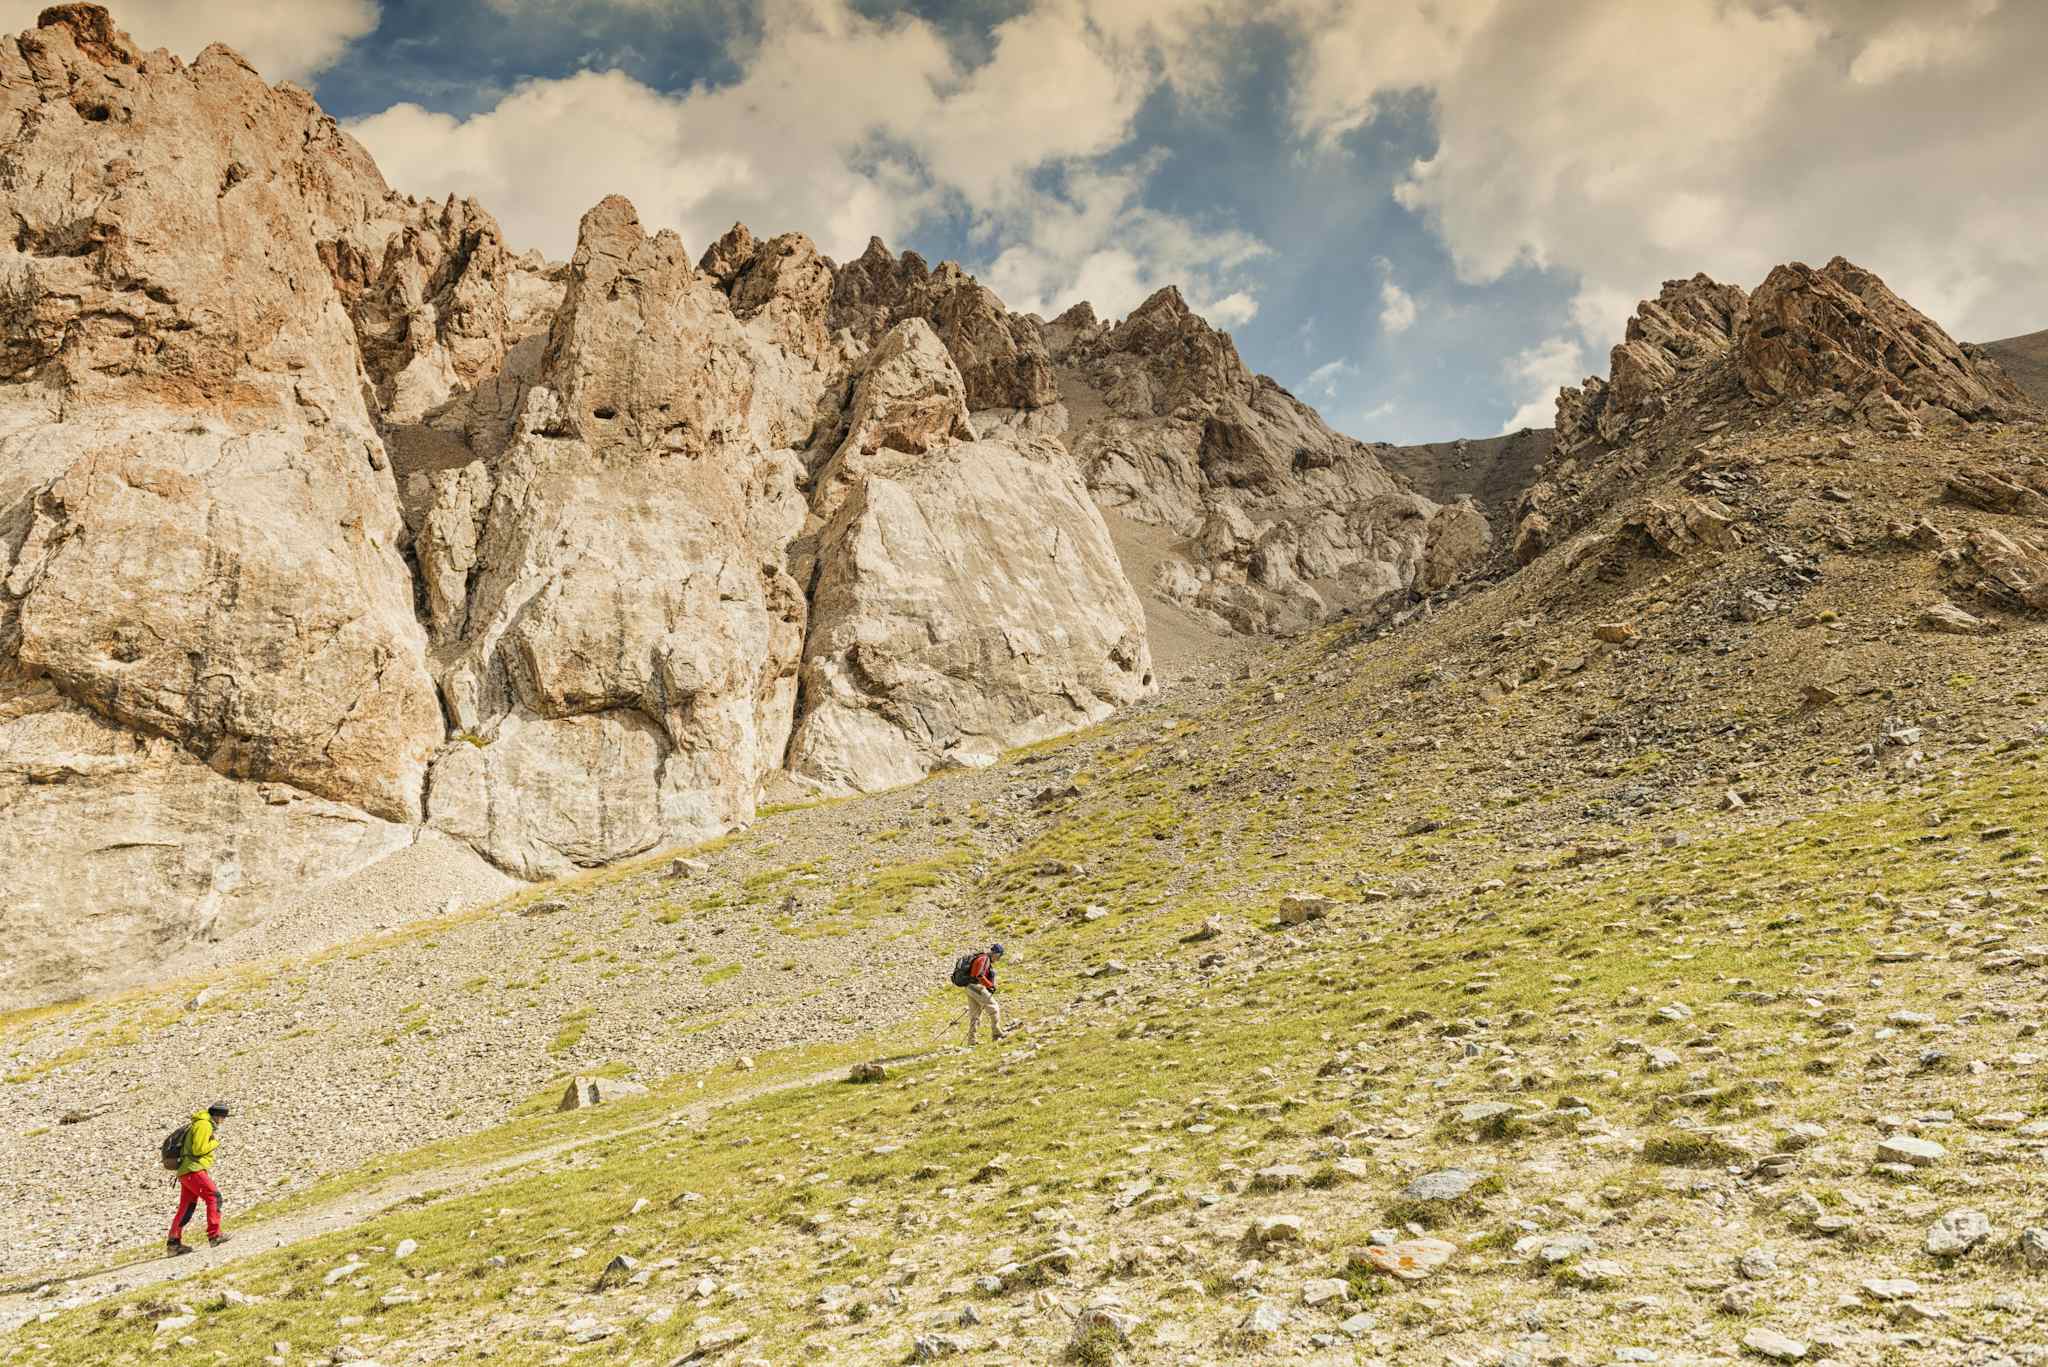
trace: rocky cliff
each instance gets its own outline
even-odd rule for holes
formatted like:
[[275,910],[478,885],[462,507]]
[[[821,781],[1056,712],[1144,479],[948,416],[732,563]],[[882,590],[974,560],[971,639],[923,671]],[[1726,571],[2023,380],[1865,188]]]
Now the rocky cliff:
[[[1838,257],[1819,270],[1797,262],[1776,268],[1753,293],[1700,276],[1666,283],[1656,299],[1643,301],[1610,358],[1610,376],[1560,391],[1552,453],[1520,500],[1509,550],[1526,565],[1607,507],[1619,492],[1640,484],[1650,467],[1733,426],[1830,427],[1849,450],[1861,435],[1904,438],[2042,418],[2042,410],[2006,375],[1987,350],[1958,343],[1870,272]],[[1650,543],[1665,551],[1718,540],[1718,516],[1711,497],[1653,511],[1641,528]],[[1963,471],[1964,501],[2000,500],[2032,475]]]
[[[0,117],[14,230],[0,263],[0,864],[9,868],[0,1000],[30,1000],[86,989],[259,921],[284,890],[302,895],[433,835],[526,879],[554,876],[745,823],[770,780],[835,793],[891,785],[1098,719],[1155,688],[1140,591],[1181,603],[1216,630],[1281,630],[1438,588],[1481,559],[1491,533],[1476,509],[1422,498],[1240,357],[1170,289],[1112,326],[1083,305],[1051,323],[1015,313],[960,268],[882,246],[839,266],[798,233],[762,240],[740,225],[697,256],[614,197],[585,215],[571,262],[515,252],[483,205],[394,194],[363,150],[295,86],[270,86],[226,47],[191,61],[139,49],[98,5],[59,5],[0,49]],[[1130,584],[1101,509],[1150,525],[1171,550],[1149,583]]]

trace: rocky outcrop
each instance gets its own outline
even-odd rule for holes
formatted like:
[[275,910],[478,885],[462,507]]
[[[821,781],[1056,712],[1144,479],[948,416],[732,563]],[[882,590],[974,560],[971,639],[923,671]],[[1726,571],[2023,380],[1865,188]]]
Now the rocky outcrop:
[[1186,553],[1161,565],[1152,589],[1222,629],[1253,633],[1298,630],[1339,611],[1368,609],[1447,582],[1481,560],[1491,534],[1485,519],[1468,501],[1448,509],[1403,489],[1365,444],[1330,430],[1316,413],[1275,383],[1246,369],[1229,337],[1194,314],[1176,289],[1168,287],[1112,328],[1075,309],[1049,327],[1075,422],[1067,437],[1098,500],[1185,539]]
[[990,762],[1001,750],[1099,720],[1154,689],[1142,608],[1124,575],[1105,525],[1064,445],[1050,438],[976,442],[961,374],[927,322],[916,316],[896,325],[872,352],[853,389],[845,435],[813,481],[811,496],[815,545],[801,696],[788,766],[797,777],[829,791],[871,790],[909,782],[945,765]]
[[1627,324],[1624,340],[1610,351],[1609,378],[1590,377],[1579,387],[1561,389],[1556,408],[1555,445],[1560,452],[1569,452],[1593,441],[1618,442],[1634,424],[1664,410],[1664,392],[1684,375],[1698,372],[1729,354],[1748,299],[1743,290],[1699,274],[1688,280],[1666,281],[1656,299],[1642,302]]
[[895,258],[879,239],[872,239],[862,256],[838,269],[832,287],[829,326],[847,329],[863,340],[876,339],[906,318],[919,317],[929,322],[960,368],[970,410],[1037,409],[1057,403],[1060,395],[1036,319],[1010,313],[996,295],[950,261],[933,270],[914,251]]
[[1819,271],[1798,262],[1775,268],[1751,298],[1737,335],[1737,362],[1742,382],[1761,401],[1823,397],[1843,412],[1860,408],[1880,397],[1902,407],[1916,419],[1945,415],[1966,420],[2010,418],[2031,406],[1988,358],[1969,354],[1932,321],[1897,296],[1874,275],[1837,256]]
[[[1658,298],[1640,305],[1612,359],[1611,376],[1560,390],[1552,455],[1518,502],[1512,556],[1527,565],[1608,505],[1652,461],[1679,451],[1705,453],[1736,420],[1796,425],[1819,416],[1899,438],[1982,420],[2040,419],[2040,413],[1981,349],[1959,345],[1870,273],[1838,257],[1820,270],[1796,263],[1776,268],[1752,294],[1699,277],[1666,283]],[[1636,545],[1660,556],[1730,549],[1740,536],[1713,498],[1652,503],[1628,528]],[[2048,503],[2048,491],[2031,466],[2008,470],[1967,463],[1950,474],[1945,492],[1952,501],[1994,512],[2026,515]],[[1988,585],[2026,579],[2022,557],[1995,551],[1989,558],[2003,569],[1984,578]]]

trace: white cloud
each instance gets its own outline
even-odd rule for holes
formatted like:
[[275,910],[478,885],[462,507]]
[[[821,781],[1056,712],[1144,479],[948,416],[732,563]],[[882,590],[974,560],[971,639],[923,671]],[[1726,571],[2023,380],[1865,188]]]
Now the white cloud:
[[1436,119],[1437,151],[1403,178],[1397,196],[1438,232],[1465,281],[1489,283],[1522,266],[1549,268],[1577,282],[1570,341],[1603,356],[1635,304],[1666,279],[1702,271],[1750,288],[1779,262],[1844,254],[1883,275],[1895,289],[1959,335],[1980,340],[2039,328],[2048,316],[2048,176],[2039,150],[2048,144],[2048,104],[2035,95],[2048,55],[2048,5],[1962,0],[1666,0],[1652,6],[1529,0],[1283,0],[1297,31],[1296,128],[1311,140],[1340,136],[1386,114],[1391,99],[1422,90]]
[[[303,83],[338,60],[349,45],[375,29],[381,8],[372,0],[184,0],[116,0],[115,19],[144,49],[166,48],[188,61],[214,42],[224,43],[242,54],[270,82],[289,80]],[[10,34],[32,27],[48,0],[7,0],[0,4],[0,30]]]
[[1877,85],[1926,68],[1961,64],[1988,55],[1988,34],[1972,22],[1995,14],[2002,0],[1967,0],[1968,10],[1960,25],[1953,14],[1937,21],[1917,16],[1897,19],[1868,39],[1850,66],[1849,78],[1860,85]]
[[1382,306],[1379,316],[1380,327],[1389,336],[1398,335],[1413,325],[1417,317],[1417,308],[1413,298],[1390,277],[1383,282],[1380,294]]
[[1340,359],[1328,362],[1312,370],[1303,382],[1303,391],[1310,395],[1320,395],[1326,399],[1335,399],[1339,382],[1358,374],[1358,368],[1354,363]]
[[1242,0],[1041,1],[994,28],[986,61],[964,68],[937,28],[914,16],[867,19],[843,0],[767,0],[759,38],[734,56],[741,73],[733,83],[664,94],[613,70],[524,83],[495,107],[462,121],[404,104],[352,124],[395,186],[421,194],[472,193],[501,219],[510,241],[562,257],[572,249],[577,216],[606,193],[627,194],[648,224],[675,227],[698,248],[739,220],[763,232],[804,229],[833,257],[856,256],[872,234],[896,243],[933,213],[964,209],[990,258],[983,273],[1014,309],[1053,313],[1085,297],[1106,313],[1123,313],[1162,285],[1180,283],[1191,305],[1225,326],[1249,320],[1258,306],[1236,271],[1264,248],[1243,232],[1209,230],[1141,203],[1155,159],[1106,171],[1100,159],[1129,144],[1139,106],[1162,81],[1199,82],[1218,11]]
[[1166,284],[1180,285],[1190,307],[1222,328],[1240,325],[1256,314],[1257,302],[1250,292],[1228,285],[1236,269],[1266,252],[1257,240],[1237,231],[1209,231],[1143,206],[1140,197],[1154,164],[1116,172],[1079,172],[1069,176],[1064,195],[1037,194],[1017,198],[1005,226],[1010,239],[984,271],[985,280],[1014,310],[1050,317],[1085,299],[1106,316],[1121,316]]
[[1555,419],[1555,401],[1558,388],[1575,383],[1584,376],[1585,352],[1578,342],[1560,334],[1516,354],[1506,368],[1515,393],[1525,396],[1517,409],[1500,429],[1502,434],[1512,433],[1527,427],[1538,428],[1551,426]]

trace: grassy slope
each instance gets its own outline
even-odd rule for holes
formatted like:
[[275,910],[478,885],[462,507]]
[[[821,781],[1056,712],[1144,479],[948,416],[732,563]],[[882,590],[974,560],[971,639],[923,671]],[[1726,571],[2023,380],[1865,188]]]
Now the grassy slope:
[[[1232,740],[1183,757],[1172,734],[1105,754],[1050,831],[981,880],[1018,949],[1010,1009],[1033,1027],[1002,1053],[919,1061],[880,1086],[828,1085],[768,1096],[693,1125],[630,1135],[481,1194],[402,1211],[180,1289],[175,1302],[142,1296],[21,1330],[9,1350],[16,1361],[152,1361],[173,1341],[182,1360],[249,1361],[275,1339],[304,1351],[351,1344],[386,1361],[426,1360],[487,1343],[501,1362],[554,1362],[584,1334],[607,1361],[669,1362],[718,1325],[747,1326],[738,1358],[900,1361],[917,1333],[973,1304],[992,1327],[946,1331],[1045,1358],[1067,1342],[1066,1315],[1035,1302],[1028,1274],[991,1297],[969,1279],[1058,1246],[1076,1255],[1044,1284],[1069,1309],[1107,1292],[1144,1317],[1132,1353],[1145,1361],[1251,1353],[1237,1326],[1258,1293],[1290,1306],[1306,1277],[1344,1274],[1345,1251],[1402,1216],[1399,1191],[1413,1173],[1455,1160],[1500,1179],[1470,1208],[1432,1219],[1465,1250],[1453,1269],[1414,1293],[1356,1276],[1378,1352],[1465,1352],[1513,1342],[1534,1310],[1560,1350],[1606,1356],[1617,1343],[1731,1345],[1752,1321],[1800,1331],[1831,1316],[1887,1354],[1877,1310],[1832,1311],[1833,1292],[1869,1275],[1916,1274],[1973,1325],[1996,1325],[2009,1264],[1985,1259],[1942,1269],[1916,1250],[1925,1211],[1997,1192],[1998,1214],[2037,1207],[2048,1189],[2017,1140],[1942,1124],[1952,1158],[1912,1184],[1870,1174],[1876,1114],[2033,1112],[2033,1081],[2009,1060],[2037,994],[1971,963],[2040,912],[2037,844],[2048,815],[2039,744],[1989,747],[1920,786],[1844,784],[1789,819],[1667,819],[1699,839],[1672,849],[1622,830],[1628,852],[1585,865],[1509,858],[1479,821],[1388,844],[1383,768],[1362,783],[1349,754],[1289,744],[1315,717],[1283,712]],[[1629,1269],[1625,1286],[1588,1290],[1507,1251],[1523,1230],[1587,1229]],[[1774,1246],[1811,1276],[1771,1286],[1745,1315],[1716,1318],[1713,1294],[1746,1240]],[[1777,1184],[1737,1177],[1794,1119],[1820,1122],[1830,1133]],[[1321,887],[1351,902],[1332,919],[1289,932],[1270,924],[1281,889]],[[1235,1286],[1254,1216],[1302,1213],[1306,1239],[1258,1254],[1269,1266]],[[1949,1057],[1922,1068],[1916,1033],[1874,1043],[1889,1013],[1909,1006],[1937,1016]],[[1793,1193],[1864,1216],[1852,1235],[1821,1240],[1783,1206]],[[1295,1309],[1282,1340],[1306,1352],[1356,1306]],[[1517,1114],[1472,1137],[1447,1118],[1473,1098],[1507,1098]],[[1303,1164],[1327,1190],[1259,1191],[1249,1175],[1276,1162]],[[594,1291],[613,1254],[639,1259],[649,1285]],[[1424,898],[1358,903],[1356,894],[1409,875],[1434,885]],[[1682,1067],[1650,1075],[1623,1039],[1679,1049]],[[1182,945],[1178,937],[1219,911],[1233,927],[1220,942]],[[1116,1214],[1110,1197],[1144,1178],[1166,1197]],[[1225,825],[1191,784],[1237,788]],[[1138,971],[1097,982],[1080,975],[1113,956]],[[1262,793],[1253,781],[1282,755],[1290,782]],[[162,1336],[153,1324],[183,1303],[198,1320]],[[1674,1000],[1695,1013],[1676,1025],[1651,1014]],[[360,1254],[362,1270],[325,1286],[325,1273]],[[1365,1160],[1362,1177],[1329,1166],[1344,1153]],[[388,1252],[404,1237],[421,1247],[400,1265]],[[1196,958],[1221,946],[1225,962],[1203,973]],[[1877,965],[1875,948],[1926,957]]]

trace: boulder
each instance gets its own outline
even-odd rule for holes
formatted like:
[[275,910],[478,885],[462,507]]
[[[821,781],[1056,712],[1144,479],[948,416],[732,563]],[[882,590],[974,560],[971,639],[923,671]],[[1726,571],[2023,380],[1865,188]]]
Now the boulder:
[[557,1107],[557,1111],[569,1111],[647,1094],[649,1090],[644,1085],[624,1079],[593,1076],[577,1076],[569,1083]]
[[2041,612],[2048,611],[2048,531],[2015,527],[2010,533],[1992,528],[1981,528],[1968,533],[1959,563],[1972,590],[1987,600],[2006,607]]

